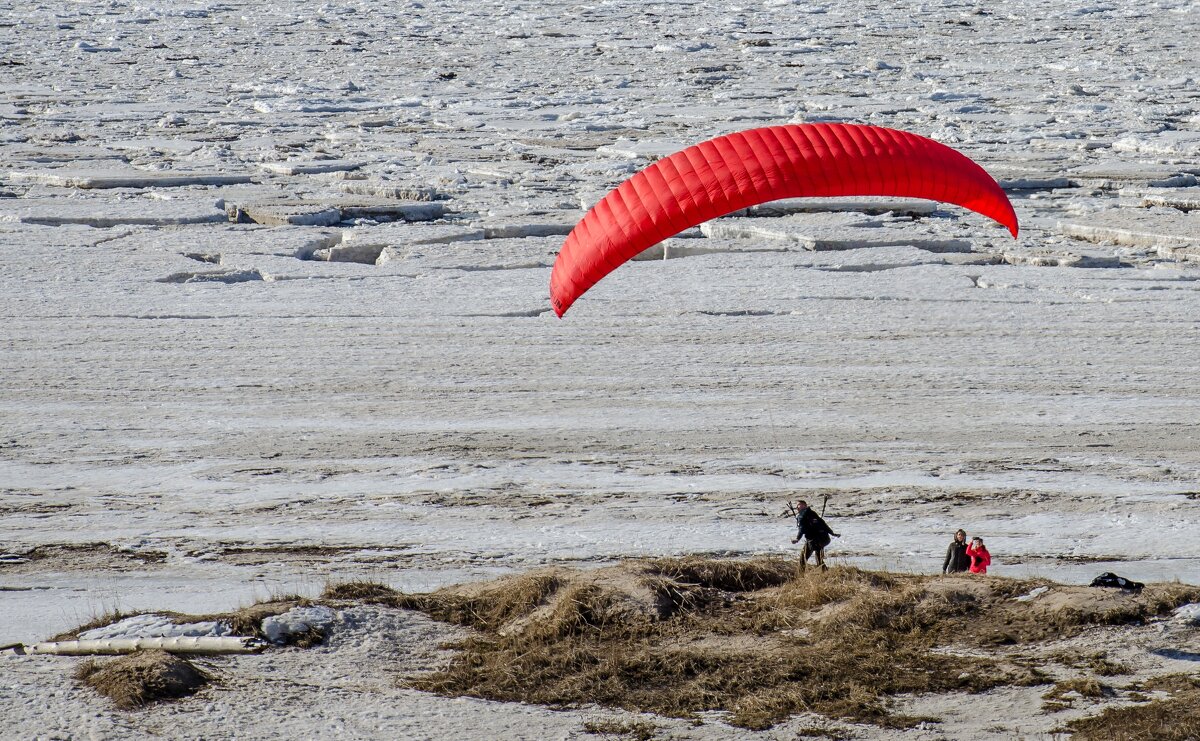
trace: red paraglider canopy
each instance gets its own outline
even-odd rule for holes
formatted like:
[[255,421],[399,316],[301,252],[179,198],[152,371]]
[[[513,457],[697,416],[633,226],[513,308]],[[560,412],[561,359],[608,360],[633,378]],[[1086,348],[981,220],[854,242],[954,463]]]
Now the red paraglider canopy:
[[911,133],[875,126],[844,124],[805,124],[761,128],[728,134],[688,148],[656,162],[632,176],[597,203],[570,232],[557,258],[550,278],[551,302],[560,318],[575,300],[610,272],[650,246],[702,222],[756,204],[784,198],[819,196],[886,196],[922,198],[955,204],[996,220],[1018,236],[1018,219],[1005,193],[981,167],[962,154],[938,142]]

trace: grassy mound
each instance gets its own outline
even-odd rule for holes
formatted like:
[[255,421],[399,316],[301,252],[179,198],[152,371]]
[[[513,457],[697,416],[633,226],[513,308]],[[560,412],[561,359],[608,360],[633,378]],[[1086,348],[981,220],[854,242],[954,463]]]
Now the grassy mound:
[[[1007,658],[994,647],[1070,636],[1091,625],[1136,623],[1200,597],[1200,590],[1180,585],[1150,585],[1140,594],[1058,585],[1033,600],[1014,600],[1041,583],[988,577],[925,577],[870,572],[852,568],[797,572],[794,563],[777,559],[734,560],[668,559],[633,563],[594,571],[546,570],[479,585],[457,586],[422,595],[385,595],[390,604],[420,609],[435,618],[475,628],[477,633],[460,644],[458,657],[443,671],[409,679],[409,686],[442,694],[552,705],[596,704],[681,717],[709,710],[727,710],[732,723],[755,729],[767,728],[801,711],[887,726],[908,726],[919,720],[894,715],[888,699],[899,694],[983,690],[997,686],[1047,683],[1045,677],[1028,663]],[[986,656],[966,662],[944,649],[966,646]]]
[[[636,561],[598,570],[545,569],[484,583],[453,586],[426,594],[405,594],[384,585],[362,581],[330,584],[318,600],[285,596],[220,615],[172,616],[181,621],[222,619],[242,635],[261,635],[262,619],[301,605],[324,604],[335,607],[369,604],[419,610],[436,619],[474,628],[472,635],[456,644],[457,655],[444,670],[407,678],[407,686],[443,694],[559,706],[599,705],[684,718],[712,710],[727,712],[730,722],[752,729],[765,729],[801,711],[883,726],[909,726],[923,719],[896,715],[891,698],[900,695],[984,690],[999,686],[1047,684],[1044,710],[1051,712],[1114,693],[1114,688],[1100,679],[1130,671],[1101,653],[1079,653],[1057,643],[1094,626],[1139,624],[1200,598],[1200,588],[1177,584],[1151,584],[1139,593],[982,576],[914,576],[846,568],[800,571],[792,559],[723,560],[680,558]],[[204,674],[184,660],[154,651],[81,667],[78,677],[125,708],[190,693],[205,680]],[[1195,717],[1200,700],[1200,685],[1181,680],[1143,689],[1169,692],[1144,704],[1109,709],[1095,718],[1070,722],[1068,729],[1082,739],[1198,738],[1196,728],[1173,719]],[[1055,663],[1079,675],[1054,683],[1037,667]],[[593,733],[613,735],[620,724],[597,723]],[[619,735],[644,735],[648,730],[621,728]],[[99,626],[122,616],[110,615],[92,622]]]
[[104,662],[89,660],[82,663],[76,671],[76,678],[99,693],[112,699],[118,708],[131,709],[159,700],[182,697],[192,694],[209,681],[208,675],[187,660],[162,651],[143,651]]

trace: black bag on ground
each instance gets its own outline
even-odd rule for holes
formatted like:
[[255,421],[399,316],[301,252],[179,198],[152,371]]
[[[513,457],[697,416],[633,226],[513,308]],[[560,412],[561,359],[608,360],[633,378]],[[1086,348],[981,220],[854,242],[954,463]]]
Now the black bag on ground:
[[1097,577],[1091,582],[1090,586],[1095,587],[1108,587],[1125,589],[1139,591],[1145,587],[1143,583],[1130,580],[1110,572],[1105,572]]

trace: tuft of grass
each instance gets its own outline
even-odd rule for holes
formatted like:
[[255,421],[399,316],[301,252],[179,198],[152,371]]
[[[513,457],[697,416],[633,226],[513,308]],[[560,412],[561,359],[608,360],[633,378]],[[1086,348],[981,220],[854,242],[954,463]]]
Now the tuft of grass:
[[401,606],[420,610],[439,620],[487,631],[495,631],[514,618],[526,615],[542,604],[560,588],[562,582],[552,570],[521,575],[479,588],[448,588],[426,595],[404,595],[399,601]]
[[1169,698],[1132,706],[1112,707],[1095,716],[1070,721],[1066,726],[1074,741],[1194,741],[1200,738],[1200,677],[1185,675],[1171,675],[1146,682],[1147,688],[1171,692]]
[[1150,691],[1162,691],[1170,693],[1186,692],[1200,688],[1200,675],[1178,673],[1159,676],[1150,678],[1141,683],[1142,689]]
[[183,622],[216,620],[228,622],[234,635],[245,636],[252,636],[265,639],[261,626],[264,619],[282,614],[297,606],[308,606],[314,604],[311,600],[295,595],[283,595],[273,597],[268,601],[254,604],[225,613],[197,616],[175,616],[176,620]]
[[1048,657],[1071,668],[1092,671],[1096,676],[1105,677],[1127,675],[1131,673],[1131,669],[1126,664],[1110,660],[1106,652],[1101,652],[1086,654],[1068,651],[1058,651]]
[[659,728],[652,723],[638,720],[621,721],[617,720],[586,720],[583,725],[583,729],[586,733],[598,735],[614,741],[650,741],[658,734]]
[[390,606],[395,606],[402,600],[403,594],[394,589],[380,583],[365,581],[336,582],[327,585],[320,598],[327,600],[348,601],[366,604],[378,604]]
[[691,557],[684,558],[659,559],[648,561],[645,571],[693,587],[713,589],[729,592],[745,592],[783,585],[793,579],[800,572],[798,563],[795,559],[769,558],[750,560],[719,560]]
[[119,709],[133,709],[159,700],[182,697],[192,694],[211,680],[209,675],[185,659],[162,651],[142,651],[103,662],[88,660],[79,665],[75,675],[77,679],[113,701]]
[[815,725],[801,727],[796,730],[797,737],[800,739],[811,738],[823,738],[832,741],[845,741],[853,737],[846,731],[832,727]]
[[1074,703],[1071,694],[1073,693],[1079,697],[1094,699],[1113,695],[1112,688],[1091,678],[1073,678],[1055,683],[1042,697],[1045,702],[1042,709],[1054,712],[1072,707]]
[[887,592],[901,585],[900,579],[885,573],[867,571],[852,567],[840,567],[826,572],[808,571],[785,584],[776,597],[779,608],[803,610],[816,609],[832,603],[842,602],[855,596],[870,592]]
[[1106,658],[1097,658],[1089,661],[1086,667],[1093,671],[1097,676],[1109,677],[1127,675],[1132,672],[1131,668],[1124,663],[1111,661]]

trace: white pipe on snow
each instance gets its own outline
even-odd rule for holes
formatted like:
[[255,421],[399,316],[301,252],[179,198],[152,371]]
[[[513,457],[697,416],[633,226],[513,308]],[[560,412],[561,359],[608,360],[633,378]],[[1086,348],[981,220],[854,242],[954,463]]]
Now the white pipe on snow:
[[139,650],[158,649],[179,654],[241,654],[262,652],[267,644],[257,638],[232,636],[217,637],[209,636],[193,637],[174,637],[78,640],[39,643],[29,646],[12,646],[17,654],[88,655],[115,655],[132,653]]

